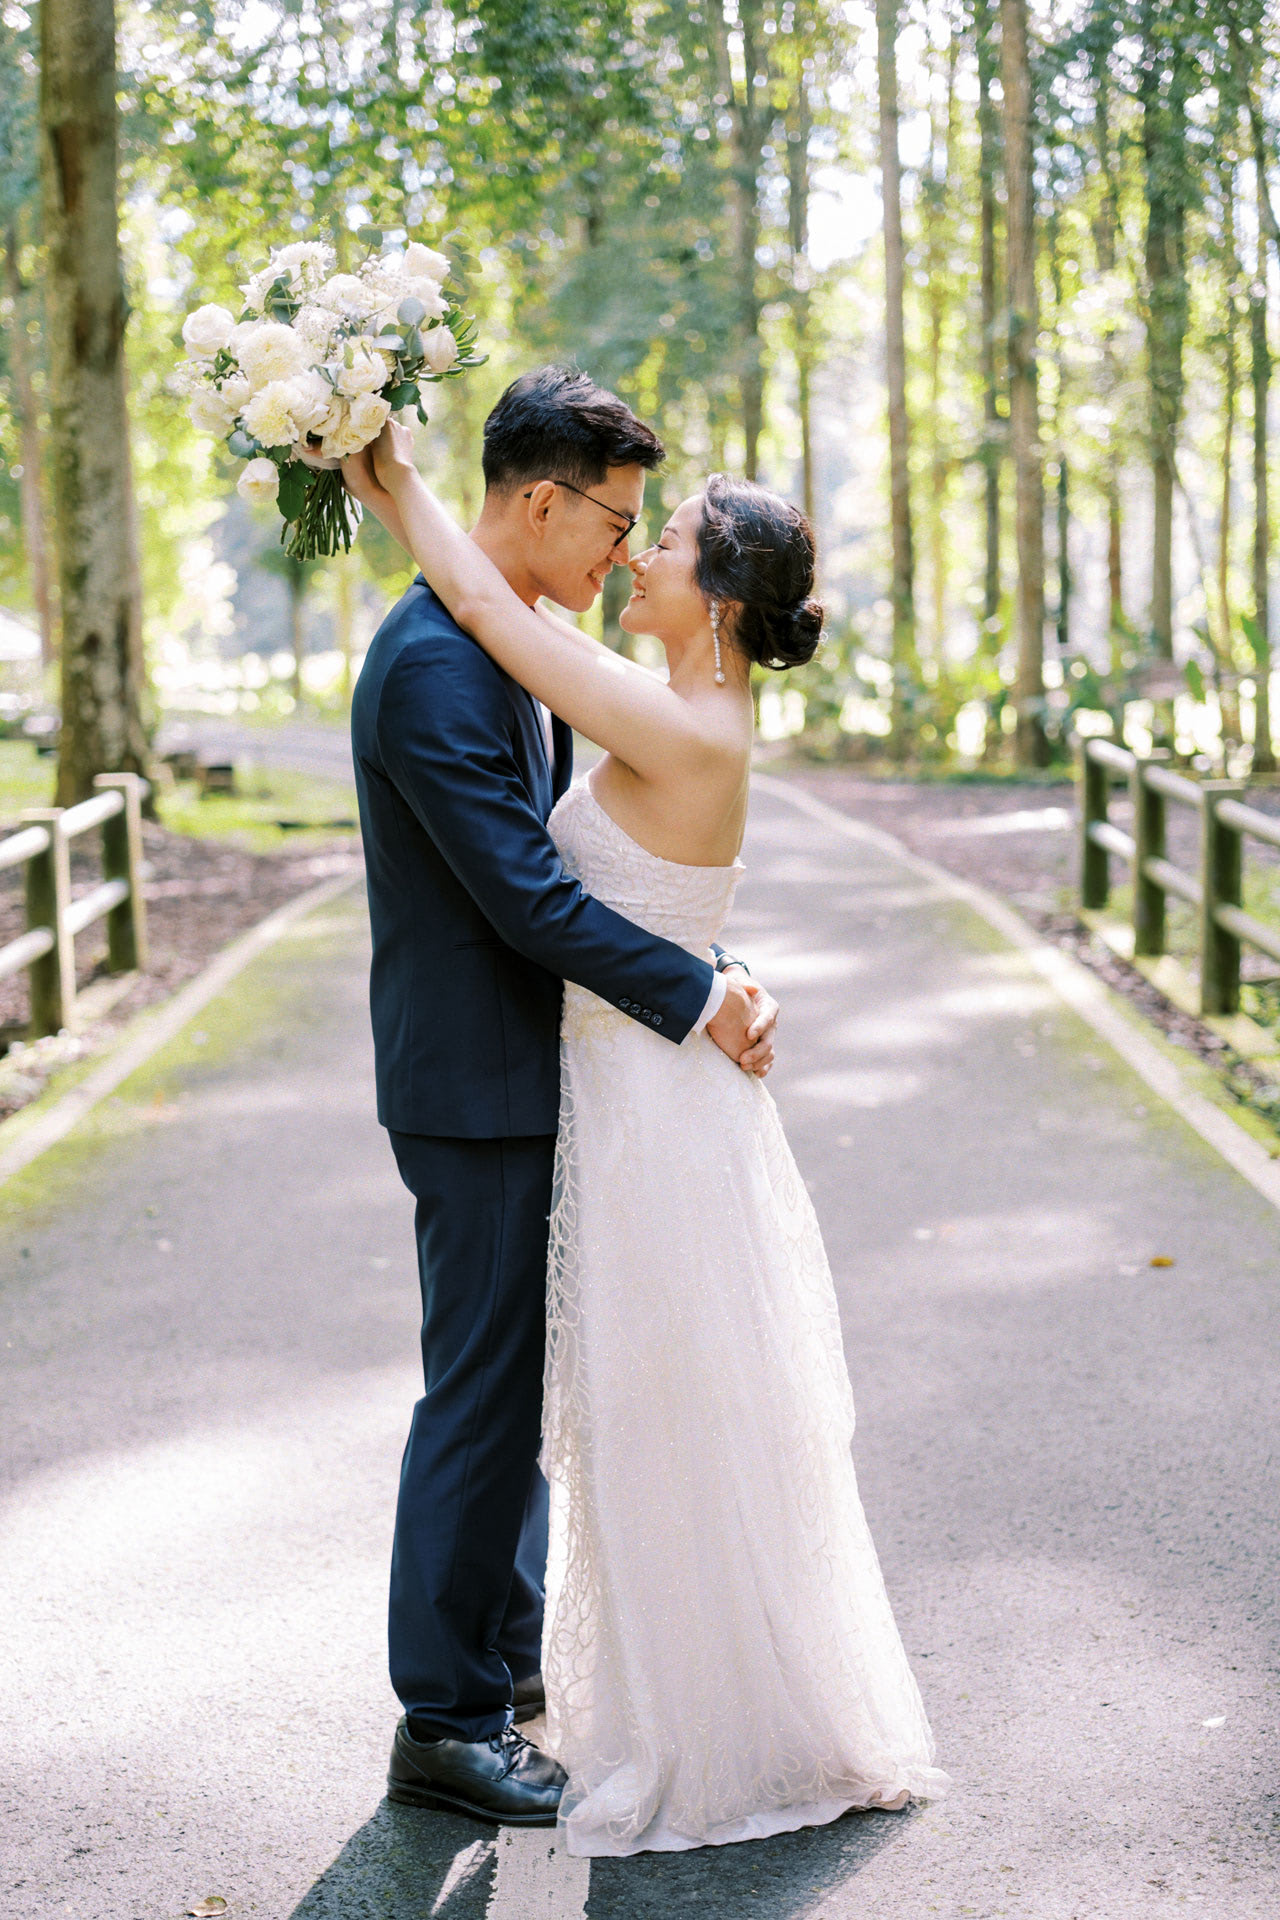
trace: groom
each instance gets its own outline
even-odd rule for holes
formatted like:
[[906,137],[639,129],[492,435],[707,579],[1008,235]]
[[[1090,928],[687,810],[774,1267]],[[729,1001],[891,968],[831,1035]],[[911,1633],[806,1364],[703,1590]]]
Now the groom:
[[[374,635],[352,702],[352,733],[373,942],[370,990],[379,1114],[416,1207],[425,1393],[414,1409],[401,1475],[392,1563],[389,1632],[391,1679],[405,1709],[391,1756],[389,1797],[514,1824],[553,1824],[564,1771],[513,1731],[512,1719],[537,1712],[548,1491],[538,1470],[548,1229],[559,1098],[558,1032],[563,979],[577,981],[675,1046],[701,1030],[750,1070],[769,1065],[776,1007],[717,951],[715,968],[594,901],[565,871],[544,823],[571,778],[571,736],[457,626],[420,574]],[[543,596],[576,613],[592,605],[612,564],[625,564],[648,473],[665,457],[660,440],[619,400],[576,371],[548,366],[515,381],[484,425],[485,504],[472,536],[529,606]],[[367,458],[347,463],[348,484],[403,542],[403,529]]]

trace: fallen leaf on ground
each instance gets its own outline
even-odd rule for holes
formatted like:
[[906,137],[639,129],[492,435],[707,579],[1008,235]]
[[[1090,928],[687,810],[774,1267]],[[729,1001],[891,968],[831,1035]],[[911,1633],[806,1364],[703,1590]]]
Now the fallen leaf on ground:
[[186,1910],[187,1916],[195,1916],[197,1920],[210,1920],[211,1916],[221,1915],[227,1913],[227,1902],[223,1897],[216,1895],[209,1895],[199,1902],[189,1906]]
[[1175,1260],[1172,1256],[1164,1255],[1151,1256],[1149,1263],[1150,1267],[1172,1267],[1176,1264]]
[[1214,1729],[1222,1727],[1225,1723],[1225,1716],[1217,1716],[1206,1719],[1202,1721],[1202,1727],[1209,1729]]

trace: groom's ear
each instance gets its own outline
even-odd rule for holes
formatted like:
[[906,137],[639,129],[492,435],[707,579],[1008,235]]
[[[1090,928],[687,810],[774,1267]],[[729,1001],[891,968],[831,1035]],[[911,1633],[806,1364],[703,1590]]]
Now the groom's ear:
[[556,487],[553,481],[544,479],[537,482],[530,488],[520,490],[527,507],[527,521],[530,531],[539,537],[546,531],[552,505],[556,497]]

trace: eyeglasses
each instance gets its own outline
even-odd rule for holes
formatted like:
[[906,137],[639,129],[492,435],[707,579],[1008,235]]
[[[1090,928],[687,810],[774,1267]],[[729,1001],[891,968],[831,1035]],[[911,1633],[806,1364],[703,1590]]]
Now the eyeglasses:
[[[624,519],[628,524],[618,533],[611,550],[615,550],[626,541],[639,523],[641,516],[632,516],[563,480],[555,479],[550,483],[562,487],[599,506],[616,519]],[[533,488],[523,493],[525,500],[531,499]]]

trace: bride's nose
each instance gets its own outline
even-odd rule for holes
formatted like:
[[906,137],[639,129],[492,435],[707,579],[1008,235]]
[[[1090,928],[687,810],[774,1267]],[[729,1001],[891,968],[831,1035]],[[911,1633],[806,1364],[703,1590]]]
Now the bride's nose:
[[640,553],[631,557],[627,563],[635,578],[639,580],[647,569],[651,556],[656,549],[651,545]]

